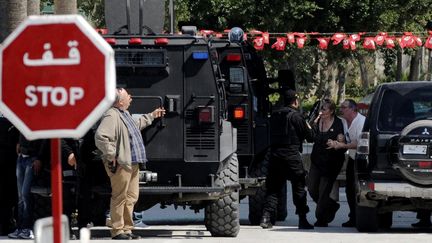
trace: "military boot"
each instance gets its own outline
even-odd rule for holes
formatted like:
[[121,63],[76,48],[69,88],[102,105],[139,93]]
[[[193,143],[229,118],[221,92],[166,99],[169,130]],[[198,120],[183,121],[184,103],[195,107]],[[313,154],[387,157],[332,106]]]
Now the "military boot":
[[263,213],[260,223],[260,226],[264,229],[272,228],[273,225],[271,221],[271,217],[269,213],[265,212],[266,213]]
[[307,219],[306,215],[299,215],[299,221],[298,228],[301,229],[314,229],[314,226],[309,223]]

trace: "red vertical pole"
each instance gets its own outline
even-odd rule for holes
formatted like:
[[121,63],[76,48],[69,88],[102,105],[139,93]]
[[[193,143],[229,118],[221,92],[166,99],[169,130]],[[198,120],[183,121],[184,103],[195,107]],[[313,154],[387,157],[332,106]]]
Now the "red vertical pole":
[[63,209],[62,208],[62,173],[60,151],[60,138],[52,138],[51,141],[51,178],[52,200],[52,204],[53,226],[53,237],[54,243],[61,243],[61,217]]

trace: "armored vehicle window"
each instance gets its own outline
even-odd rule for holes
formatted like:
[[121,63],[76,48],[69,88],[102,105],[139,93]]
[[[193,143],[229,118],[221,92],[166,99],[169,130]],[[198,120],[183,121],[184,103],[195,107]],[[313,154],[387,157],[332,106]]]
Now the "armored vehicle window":
[[417,88],[410,90],[403,89],[399,90],[393,89],[386,90],[383,94],[382,102],[381,102],[378,121],[378,129],[382,131],[400,131],[412,122],[423,119],[432,119],[432,88]]

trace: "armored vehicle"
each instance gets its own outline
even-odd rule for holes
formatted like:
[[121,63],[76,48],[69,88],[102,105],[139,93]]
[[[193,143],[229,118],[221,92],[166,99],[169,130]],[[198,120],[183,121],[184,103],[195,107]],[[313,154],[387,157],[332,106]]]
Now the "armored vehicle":
[[381,84],[375,91],[358,145],[355,163],[356,177],[356,226],[359,231],[375,231],[381,228],[389,228],[392,224],[392,211],[414,211],[422,209],[432,210],[432,89],[432,82],[409,81]]

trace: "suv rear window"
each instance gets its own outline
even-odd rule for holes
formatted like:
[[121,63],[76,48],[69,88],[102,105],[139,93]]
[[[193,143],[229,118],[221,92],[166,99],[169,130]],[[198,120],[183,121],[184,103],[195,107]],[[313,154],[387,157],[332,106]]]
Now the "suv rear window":
[[410,89],[406,87],[399,89],[388,88],[383,94],[382,101],[379,109],[378,128],[381,131],[394,131],[399,132],[406,126],[415,121],[425,119],[432,119],[432,87],[429,86],[425,87],[419,87],[414,89]]

